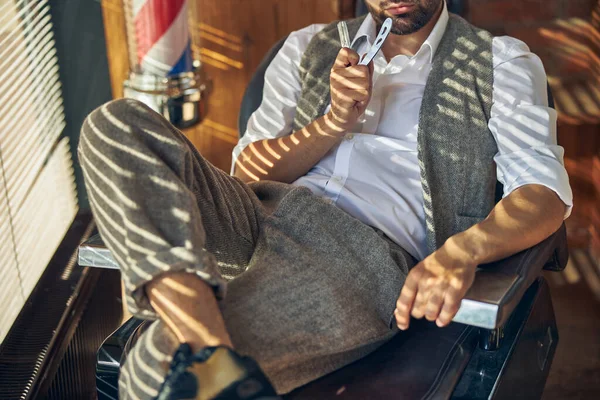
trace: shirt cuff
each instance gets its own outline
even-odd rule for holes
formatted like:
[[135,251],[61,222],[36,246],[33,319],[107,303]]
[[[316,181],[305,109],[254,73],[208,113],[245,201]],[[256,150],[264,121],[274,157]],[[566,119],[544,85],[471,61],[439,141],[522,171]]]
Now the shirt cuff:
[[[567,207],[564,215],[564,219],[568,218],[572,212],[573,202],[573,196],[567,172],[563,165],[559,160],[562,159],[562,154],[557,159],[552,149],[545,148],[553,155],[547,154],[541,154],[533,149],[522,150],[508,155],[497,156],[496,161],[498,168],[498,178],[504,186],[504,192],[503,197],[505,197],[517,189],[526,185],[533,184],[544,186],[555,192],[560,199]],[[562,153],[562,148],[556,146],[560,151]]]

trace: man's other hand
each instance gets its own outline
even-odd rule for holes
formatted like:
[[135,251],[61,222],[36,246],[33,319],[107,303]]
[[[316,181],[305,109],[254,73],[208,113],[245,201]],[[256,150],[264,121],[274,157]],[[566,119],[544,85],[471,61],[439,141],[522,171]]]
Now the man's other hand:
[[373,62],[371,62],[368,66],[358,65],[360,58],[356,52],[347,48],[342,48],[339,53],[332,68],[330,78],[331,108],[330,114],[332,122],[344,131],[346,131],[352,128],[364,112],[371,98],[372,88]]
[[473,283],[477,266],[469,254],[462,249],[451,239],[439,249],[421,262],[410,271],[396,304],[395,316],[398,328],[402,330],[408,329],[411,315],[415,318],[420,319],[424,317],[430,321],[435,321],[439,327],[447,326],[456,314],[467,291]]

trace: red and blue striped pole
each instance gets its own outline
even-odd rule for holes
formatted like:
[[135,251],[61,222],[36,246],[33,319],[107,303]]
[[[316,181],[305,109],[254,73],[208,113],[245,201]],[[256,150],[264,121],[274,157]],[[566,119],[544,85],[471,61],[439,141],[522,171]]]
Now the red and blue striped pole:
[[190,36],[188,27],[187,0],[132,0],[132,13],[136,39],[137,61],[141,72],[148,73],[162,77],[168,77],[193,70],[193,65]]

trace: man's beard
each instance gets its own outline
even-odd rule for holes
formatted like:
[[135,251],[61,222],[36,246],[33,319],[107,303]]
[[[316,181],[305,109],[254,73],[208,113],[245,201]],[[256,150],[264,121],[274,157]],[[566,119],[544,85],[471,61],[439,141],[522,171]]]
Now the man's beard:
[[401,3],[406,4],[416,4],[415,8],[407,13],[402,15],[396,15],[392,16],[393,22],[391,33],[398,35],[406,35],[414,33],[423,28],[435,15],[439,8],[440,0],[386,0],[381,3],[379,10],[375,10],[367,3],[369,9],[378,26],[380,26],[389,16],[384,10],[395,4]]

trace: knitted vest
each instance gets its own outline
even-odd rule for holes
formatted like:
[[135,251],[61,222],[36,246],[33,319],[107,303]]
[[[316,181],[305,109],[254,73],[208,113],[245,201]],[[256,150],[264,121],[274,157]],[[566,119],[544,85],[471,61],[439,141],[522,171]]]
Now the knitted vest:
[[[418,144],[418,155],[423,191],[428,253],[434,252],[451,236],[468,228],[484,219],[495,205],[496,193],[496,168],[493,158],[497,151],[497,145],[488,127],[492,103],[493,77],[492,50],[492,35],[471,25],[460,17],[451,14],[447,28],[433,59],[433,66],[426,85],[419,117]],[[312,39],[303,56],[300,66],[302,89],[298,102],[293,130],[299,130],[321,116],[330,102],[330,71],[340,48],[337,23],[331,23]],[[354,37],[363,21],[364,17],[348,21],[350,37]]]

